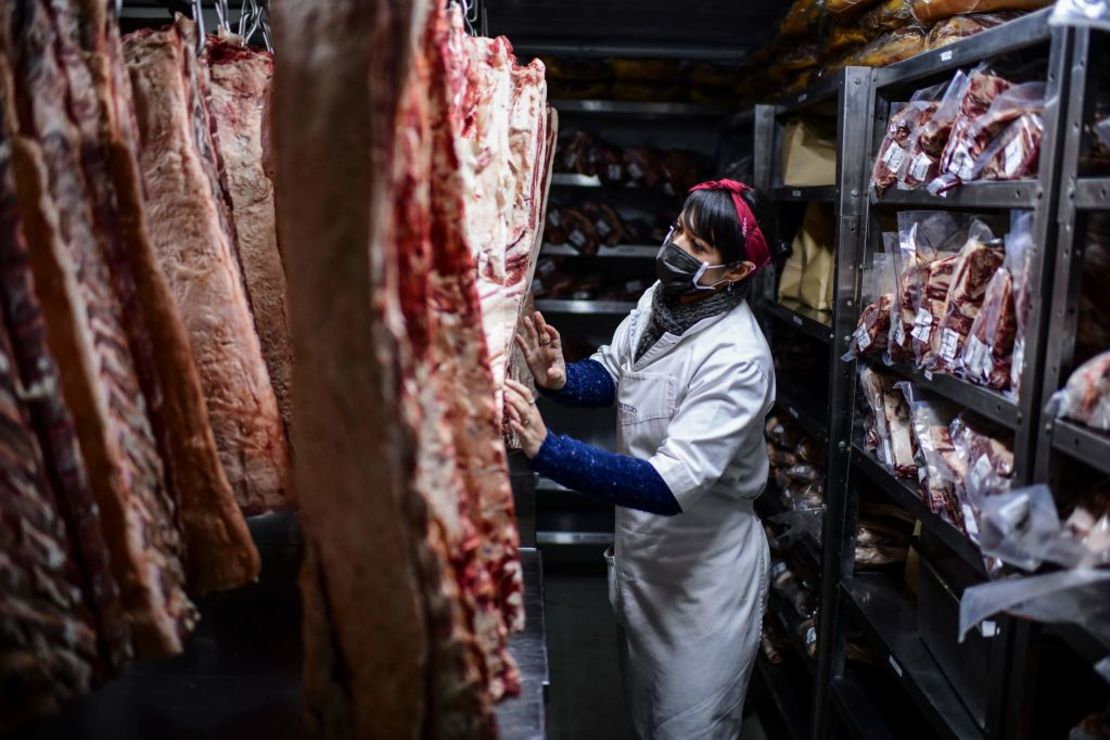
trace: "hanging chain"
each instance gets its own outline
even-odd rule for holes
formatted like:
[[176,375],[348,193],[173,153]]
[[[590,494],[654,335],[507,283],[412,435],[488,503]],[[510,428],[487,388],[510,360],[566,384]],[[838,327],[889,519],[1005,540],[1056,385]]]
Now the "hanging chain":
[[218,19],[219,29],[227,34],[231,34],[230,21],[230,11],[228,5],[228,0],[215,0],[214,4]]

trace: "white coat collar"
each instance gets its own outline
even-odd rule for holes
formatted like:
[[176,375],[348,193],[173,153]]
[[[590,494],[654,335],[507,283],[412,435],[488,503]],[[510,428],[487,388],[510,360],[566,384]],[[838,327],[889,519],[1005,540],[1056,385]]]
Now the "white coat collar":
[[736,311],[742,306],[746,305],[746,300],[730,311],[705,318],[693,325],[680,336],[667,332],[638,360],[634,358],[641,334],[647,324],[646,320],[650,317],[654,293],[661,284],[657,281],[641,296],[636,308],[631,312],[630,341],[630,351],[632,355],[628,360],[630,366],[633,371],[642,369],[670,352],[684,340],[688,340]]

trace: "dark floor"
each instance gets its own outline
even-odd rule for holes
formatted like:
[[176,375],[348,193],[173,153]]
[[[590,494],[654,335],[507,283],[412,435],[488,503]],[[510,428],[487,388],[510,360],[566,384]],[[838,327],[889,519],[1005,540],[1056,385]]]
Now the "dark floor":
[[[621,688],[616,643],[616,627],[608,600],[605,570],[601,547],[553,547],[543,549],[547,640],[551,682],[547,709],[549,740],[624,740],[632,736]],[[755,706],[744,724],[742,740],[763,740],[766,736],[756,713]]]

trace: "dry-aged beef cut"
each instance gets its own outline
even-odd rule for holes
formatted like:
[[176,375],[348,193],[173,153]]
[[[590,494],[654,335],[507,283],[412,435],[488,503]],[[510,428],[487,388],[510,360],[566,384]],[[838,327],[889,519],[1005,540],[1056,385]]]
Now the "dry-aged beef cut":
[[[302,578],[306,627],[305,682],[310,714],[329,733],[390,737],[493,735],[492,701],[517,689],[519,678],[506,650],[508,631],[522,626],[522,585],[498,394],[506,370],[507,352],[535,261],[555,124],[544,108],[542,65],[514,70],[507,41],[466,38],[458,11],[394,1],[370,13],[357,2],[286,3],[277,10],[278,55],[273,103],[279,233],[286,260],[297,361],[293,421],[309,557]],[[368,572],[351,565],[384,559],[395,566]]]
[[0,152],[0,265],[0,309],[3,313],[22,387],[36,392],[23,395],[38,433],[48,477],[74,542],[73,557],[80,565],[86,584],[90,606],[96,615],[103,659],[110,670],[120,669],[131,657],[130,635],[109,560],[109,552],[101,529],[94,496],[90,487],[72,416],[62,397],[58,369],[47,346],[44,319],[34,290],[26,244],[20,223],[11,168],[8,131],[12,130],[10,66],[0,51],[0,117],[5,145]]
[[147,197],[151,240],[189,334],[219,452],[228,479],[245,513],[256,513],[289,505],[289,448],[236,259],[232,232],[217,176],[217,156],[210,136],[210,120],[205,105],[202,73],[195,58],[195,26],[182,17],[166,30],[137,32],[124,39],[125,52],[131,77],[141,140],[140,162]]
[[938,316],[931,349],[926,358],[926,365],[937,371],[953,372],[958,366],[957,360],[961,355],[974,321],[977,317],[983,304],[987,286],[1003,261],[1003,252],[998,246],[973,237],[961,252],[943,308]]
[[[478,263],[479,296],[499,407],[513,339],[525,296],[531,284],[542,233],[542,216],[547,193],[551,153],[547,143],[546,87],[542,62],[535,60],[527,67],[517,67],[509,42],[503,37],[494,39],[466,37],[462,40],[473,72],[472,87],[466,96],[475,112],[464,121],[463,136],[469,144],[460,156],[473,165],[473,177],[468,177],[469,203],[476,206],[467,210],[467,236]],[[564,224],[569,240],[585,251],[596,251],[597,239],[592,222],[582,214],[578,231],[584,234],[579,245],[573,224]]]
[[985,291],[983,304],[971,327],[963,352],[961,363],[967,377],[997,390],[1005,390],[1010,386],[1012,356],[1016,331],[1013,289],[1014,282],[1010,269],[1003,267],[996,271]]
[[263,167],[263,112],[272,77],[273,61],[270,54],[249,49],[236,37],[210,38],[206,45],[208,107],[212,122],[213,139],[220,162],[220,179],[226,195],[234,228],[236,250],[261,346],[283,421],[288,428],[292,363],[285,299],[285,277],[277,242],[272,182]]
[[152,350],[152,362],[159,380],[161,445],[177,507],[177,519],[185,540],[189,589],[201,593],[232,588],[256,579],[261,562],[220,460],[188,334],[167,281],[160,270],[151,242],[136,155],[138,142],[131,89],[117,23],[107,11],[106,0],[81,0],[86,24],[99,32],[84,34],[103,120],[102,133],[115,194],[119,234],[133,273]]
[[887,125],[887,132],[878,152],[870,180],[878,193],[883,193],[897,182],[898,175],[906,161],[912,134],[927,121],[937,108],[938,103],[926,101],[908,103],[896,112],[892,114]]
[[27,2],[16,13],[10,4],[4,6],[2,42],[11,59],[19,120],[12,144],[16,187],[35,280],[49,328],[47,339],[59,365],[64,396],[75,418],[80,446],[101,514],[103,533],[111,552],[111,562],[139,654],[176,653],[195,620],[195,612],[184,592],[183,548],[152,421],[150,405],[159,399],[145,395],[158,386],[149,356],[143,356],[149,341],[135,298],[134,277],[108,222],[117,215],[110,204],[111,193],[96,179],[106,171],[101,152],[85,140],[100,124],[96,105],[89,106],[88,76],[73,30],[73,7],[62,2],[51,5],[58,27],[42,3]]
[[20,401],[21,391],[15,372],[15,361],[7,332],[0,327],[0,540],[4,552],[0,560],[0,584],[4,588],[0,606],[0,681],[5,689],[0,694],[0,732],[8,733],[26,721],[56,711],[62,703],[88,691],[93,685],[99,662],[96,618],[87,605],[80,572],[70,557],[72,545],[57,495],[48,484],[42,457],[26,406]]

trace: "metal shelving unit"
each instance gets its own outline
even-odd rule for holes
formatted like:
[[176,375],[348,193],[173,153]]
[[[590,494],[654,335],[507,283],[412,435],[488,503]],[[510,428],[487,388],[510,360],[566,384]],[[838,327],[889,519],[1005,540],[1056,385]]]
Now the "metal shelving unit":
[[825,343],[831,343],[833,338],[831,322],[832,315],[828,312],[820,312],[793,302],[781,302],[776,301],[765,304],[764,309],[767,313],[786,323],[794,326],[800,331],[812,338]]
[[[822,719],[829,712],[828,665],[823,646],[831,640],[829,610],[836,597],[826,586],[840,569],[843,516],[836,513],[842,509],[849,464],[848,449],[838,442],[850,434],[850,389],[855,377],[838,359],[846,352],[858,309],[858,256],[861,196],[864,192],[864,173],[859,163],[864,157],[869,135],[869,107],[871,96],[871,69],[852,66],[824,79],[808,90],[755,108],[755,181],[783,206],[816,201],[830,203],[837,211],[834,311],[824,315],[777,303],[769,303],[763,308],[768,315],[812,338],[827,356],[830,373],[823,395],[814,389],[821,384],[801,377],[778,377],[778,405],[798,421],[806,432],[826,445],[827,468],[825,485],[828,513],[823,524],[821,611],[818,626],[818,657],[814,664],[813,702],[813,737],[823,737]],[[789,187],[781,183],[780,142],[784,120],[803,111],[834,108],[839,140],[835,185],[815,188]]]
[[968,565],[985,578],[986,572],[980,550],[960,531],[951,524],[931,511],[922,499],[917,487],[911,483],[893,476],[870,454],[857,446],[853,450],[852,462],[853,466],[879,487],[895,502],[912,513],[925,529],[935,536],[963,560]]
[[859,574],[841,585],[843,599],[873,646],[886,660],[891,676],[900,682],[931,727],[936,737],[960,739],[980,736],[981,732],[918,635],[915,618],[915,606],[910,595],[890,576],[878,574]]
[[[939,197],[922,190],[890,190],[880,197],[861,188],[855,211],[838,211],[839,224],[857,224],[856,243],[849,248],[855,260],[853,278],[857,277],[882,245],[882,222],[898,210],[954,209],[1001,212],[1022,208],[1033,211],[1032,304],[1027,324],[1023,393],[1015,400],[952,376],[924,372],[913,367],[876,365],[876,369],[903,377],[934,394],[1014,431],[1017,484],[1033,482],[1040,424],[1043,364],[1048,323],[1049,265],[1053,264],[1062,124],[1061,100],[1067,100],[1070,31],[1049,27],[1049,10],[1037,12],[947,47],[871,73],[870,129],[863,149],[855,160],[862,180],[868,176],[894,103],[907,100],[913,91],[949,79],[959,69],[1014,52],[1046,58],[1048,94],[1039,169],[1036,179],[1013,182],[970,183]],[[869,454],[851,444],[851,422],[830,431],[830,449],[850,449],[850,471],[842,489],[828,488],[819,685],[828,685],[838,712],[830,712],[819,699],[814,738],[830,737],[839,727],[858,737],[900,733],[895,725],[874,734],[857,716],[867,713],[880,714],[846,672],[846,636],[849,623],[863,628],[873,646],[888,657],[890,673],[936,737],[1004,738],[1022,736],[1026,724],[1014,705],[1026,677],[1008,675],[1029,667],[1017,659],[1031,632],[1013,619],[1002,619],[988,645],[991,685],[987,687],[986,725],[980,726],[965,709],[917,633],[915,601],[893,576],[854,572],[853,552],[859,505],[857,480],[865,479],[920,521],[924,536],[955,554],[981,578],[987,578],[980,550],[958,529],[934,514],[923,501],[914,482],[896,479]],[[856,362],[837,364],[851,378],[838,405],[849,419],[854,412]],[[834,336],[841,345],[852,331],[862,307],[855,303],[841,315]],[[1102,192],[1091,185],[1083,191],[1089,199]],[[895,718],[912,730],[914,717]],[[841,139],[841,150],[851,145]]]

